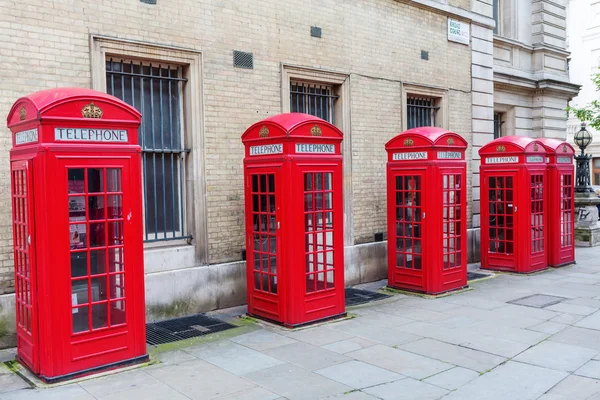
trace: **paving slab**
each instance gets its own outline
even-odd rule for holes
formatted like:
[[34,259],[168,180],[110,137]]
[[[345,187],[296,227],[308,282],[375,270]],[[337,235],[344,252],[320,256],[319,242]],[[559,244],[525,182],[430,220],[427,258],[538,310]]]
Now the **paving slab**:
[[547,321],[540,324],[526,329],[550,335],[557,333],[566,328],[569,325],[562,324],[557,322]]
[[348,362],[321,369],[314,371],[314,372],[330,379],[351,387],[356,389],[360,389],[385,383],[391,382],[405,378],[404,376],[379,367],[362,362],[353,360]]
[[585,364],[575,371],[575,375],[587,377],[596,379],[600,379],[600,361],[596,360],[591,360]]
[[405,332],[403,330],[404,325],[391,328],[382,327],[375,324],[367,323],[359,319],[353,320],[351,325],[336,326],[335,329],[339,329],[346,333],[390,346],[396,346],[420,339],[423,337],[417,335]]
[[340,330],[331,329],[330,327],[325,327],[321,326],[321,327],[310,328],[291,333],[288,337],[308,343],[316,346],[320,346],[335,342],[352,338],[352,335],[347,334]]
[[574,324],[575,326],[585,328],[591,329],[600,330],[600,311],[598,311],[582,319]]
[[188,352],[197,357],[236,375],[242,375],[262,369],[268,368],[285,363],[278,359],[230,341],[220,341],[218,342],[209,343],[189,349]]
[[410,378],[405,379],[390,383],[376,386],[364,389],[364,392],[371,394],[382,400],[413,400],[417,399],[422,400],[436,400],[447,394],[449,391],[445,389],[423,382]]
[[193,400],[201,400],[210,399],[250,389],[256,385],[248,381],[202,360],[193,360],[175,365],[165,365],[158,368],[147,369],[148,373],[157,379]]
[[367,348],[346,354],[346,355],[361,361],[372,364],[391,371],[417,379],[423,379],[449,369],[453,367],[453,365],[402,350],[380,345]]
[[460,345],[464,347],[497,355],[504,357],[511,358],[515,356],[529,348],[530,344],[521,343],[491,336],[480,335],[480,336],[471,337],[470,339],[463,342]]
[[548,400],[580,400],[587,399],[600,393],[600,381],[593,379],[572,375],[567,377],[555,386],[545,395],[547,397],[541,397],[541,399]]
[[328,344],[320,347],[328,350],[333,351],[337,353],[344,354],[349,352],[358,350],[376,345],[379,343],[360,337],[353,337],[352,339],[344,340]]
[[563,313],[555,317],[550,320],[551,322],[555,322],[562,323],[568,325],[572,325],[584,318],[584,316],[567,313]]
[[432,339],[427,338],[398,347],[402,350],[404,350],[451,364],[456,365],[479,372],[484,372],[491,369],[504,362],[507,358],[446,343]]
[[136,386],[127,390],[115,392],[101,396],[94,396],[99,400],[120,400],[143,399],[189,400],[189,398],[168,385],[158,382],[150,383],[146,385]]
[[567,313],[577,315],[587,316],[594,313],[599,309],[590,307],[568,303],[558,303],[560,304],[553,305],[546,308],[548,310],[556,311],[562,313]]
[[511,326],[503,325],[491,322],[480,322],[468,326],[469,332],[476,334],[475,336],[487,336],[496,337],[505,340],[532,345],[536,344],[548,338],[551,335],[547,333],[536,332],[528,328],[516,328]]
[[14,391],[3,393],[0,396],[1,400],[97,400],[93,396],[88,393],[80,386],[76,384],[71,384],[69,385],[61,386],[50,389],[30,389]]
[[516,362],[510,361],[483,375],[479,378],[470,382],[447,395],[443,400],[506,400],[510,399],[521,400],[532,400],[538,398],[568,375],[567,373]]
[[255,350],[261,351],[280,346],[297,342],[293,338],[275,333],[273,332],[261,329],[231,338],[231,341]]
[[[277,400],[282,399],[279,395],[260,387],[255,387],[250,389],[220,397],[215,398],[215,400]],[[170,400],[169,398],[164,400]]]
[[415,322],[413,323],[397,327],[395,330],[409,333],[415,336],[415,340],[420,338],[418,335],[454,344],[460,344],[469,338],[474,334],[469,330],[458,328],[454,328],[447,326],[425,322]]
[[154,358],[165,364],[178,364],[184,362],[193,360],[198,358],[185,351],[181,350],[173,350],[171,351],[165,351],[157,354]]
[[550,337],[548,341],[563,343],[592,349],[600,351],[600,331],[576,327],[569,327]]
[[0,394],[16,390],[23,389],[29,389],[30,385],[19,376],[11,371],[2,364],[0,364]]
[[543,367],[560,371],[571,372],[575,371],[594,357],[599,351],[562,343],[558,343],[549,341],[545,341],[531,348],[514,358],[514,360]]
[[352,360],[341,354],[319,347],[302,342],[295,343],[266,350],[265,354],[278,359],[298,366],[308,370],[315,370]]
[[270,391],[292,400],[311,400],[333,396],[342,394],[346,392],[350,392],[353,388],[335,381],[328,379],[323,376],[289,364],[284,364],[279,366],[274,367],[250,373],[244,376],[247,379]]
[[153,384],[160,384],[158,380],[141,369],[139,369],[110,375],[83,381],[78,384],[94,397],[99,397],[138,387]]
[[353,391],[348,393],[345,393],[335,396],[321,398],[320,400],[379,400],[375,397],[358,390]]
[[452,391],[479,377],[479,373],[472,370],[460,367],[456,367],[440,373],[424,380],[424,382]]

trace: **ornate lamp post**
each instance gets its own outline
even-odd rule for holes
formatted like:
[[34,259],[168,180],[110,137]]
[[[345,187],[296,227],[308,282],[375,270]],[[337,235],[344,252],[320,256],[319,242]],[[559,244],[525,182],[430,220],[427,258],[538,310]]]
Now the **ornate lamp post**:
[[581,154],[575,156],[576,164],[575,203],[575,238],[577,246],[591,247],[600,245],[600,225],[598,222],[598,210],[597,205],[600,201],[591,187],[590,162],[592,155],[585,154],[585,149],[589,146],[592,141],[592,135],[587,131],[585,123],[582,123],[581,128],[574,136],[574,143],[581,149]]

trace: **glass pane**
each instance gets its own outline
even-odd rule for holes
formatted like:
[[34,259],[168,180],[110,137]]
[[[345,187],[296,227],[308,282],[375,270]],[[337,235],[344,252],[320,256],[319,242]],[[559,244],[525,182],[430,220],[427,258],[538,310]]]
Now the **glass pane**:
[[96,168],[88,168],[87,172],[88,184],[88,193],[97,193],[105,191],[104,178],[104,170]]
[[106,242],[105,237],[105,223],[104,222],[100,223],[90,223],[90,247],[100,247],[105,246]]
[[91,278],[91,286],[92,302],[102,301],[106,300],[107,293],[106,288],[106,275],[101,277]]
[[75,306],[88,303],[88,282],[87,278],[82,280],[72,280],[72,305]]
[[107,178],[107,191],[110,192],[119,192],[122,190],[121,179],[121,170],[119,169],[110,169],[110,168],[106,170]]
[[112,248],[108,250],[109,258],[109,272],[124,272],[124,257],[123,253],[124,251],[122,247]]
[[332,173],[325,173],[325,190],[332,190]]
[[126,321],[125,316],[126,318],[125,309],[125,300],[119,300],[115,301],[110,301],[110,315],[111,325],[115,325],[124,324]]
[[87,275],[87,252],[74,252],[70,254],[71,262],[71,277],[79,277]]
[[252,178],[252,191],[254,192],[258,192],[258,177],[257,175],[253,175]]
[[73,333],[83,332],[89,330],[89,309],[88,305],[83,307],[73,308],[72,313]]
[[112,219],[121,218],[123,217],[122,210],[122,195],[108,195],[107,199],[108,207],[108,213],[107,218]]
[[305,177],[304,190],[307,191],[312,191],[313,183],[312,173],[305,173]]
[[268,188],[270,193],[274,193],[275,191],[275,178],[273,174],[269,174],[268,177]]
[[260,179],[259,177],[260,183],[260,192],[265,193],[267,188],[266,185],[266,175],[260,175]]
[[88,216],[89,220],[102,220],[106,218],[105,215],[104,196],[103,195],[99,196],[88,196]]
[[92,329],[96,329],[106,327],[108,326],[108,313],[107,309],[108,307],[108,303],[103,303],[99,304],[92,305]]
[[108,223],[109,244],[110,246],[117,245],[123,245],[123,221],[113,221]]
[[68,169],[68,193],[84,193],[85,191],[84,175],[84,171],[83,167],[78,169]]
[[125,297],[124,288],[125,290],[124,283],[124,274],[116,274],[114,275],[110,275],[110,283],[111,291],[110,298],[113,299],[118,298]]

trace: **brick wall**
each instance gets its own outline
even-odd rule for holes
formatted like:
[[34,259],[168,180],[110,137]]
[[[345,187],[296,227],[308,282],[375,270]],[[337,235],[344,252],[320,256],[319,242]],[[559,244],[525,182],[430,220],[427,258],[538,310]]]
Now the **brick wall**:
[[[367,2],[324,0],[318,3],[301,1],[252,0],[233,2],[210,0],[158,0],[158,5],[148,5],[135,0],[116,0],[109,2],[56,0],[51,3],[40,0],[30,0],[26,3],[9,0],[0,0],[0,115],[6,115],[15,98],[45,88],[70,86],[91,87],[90,33],[138,41],[201,50],[203,59],[204,132],[191,132],[197,136],[204,135],[205,152],[208,241],[208,262],[215,263],[239,259],[243,241],[242,133],[247,126],[260,119],[281,112],[281,62],[349,74],[351,78],[351,111],[353,151],[353,184],[355,237],[357,241],[371,240],[373,232],[385,230],[384,142],[401,130],[400,86],[402,82],[430,85],[449,90],[451,128],[466,136],[470,135],[471,52],[470,47],[448,42],[446,16],[392,0],[375,0]],[[12,278],[8,154],[10,143],[8,130],[0,124],[0,215],[0,293],[9,290]],[[255,63],[254,70],[235,69],[232,65],[232,50],[253,51]],[[310,36],[311,24],[323,28],[323,37],[319,39]],[[452,4],[465,8],[468,1],[454,0]],[[429,61],[421,60],[421,50],[429,51]]]

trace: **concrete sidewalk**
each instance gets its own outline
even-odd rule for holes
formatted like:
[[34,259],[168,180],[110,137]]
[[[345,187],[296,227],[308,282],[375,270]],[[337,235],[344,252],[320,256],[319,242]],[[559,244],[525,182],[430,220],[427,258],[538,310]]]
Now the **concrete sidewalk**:
[[[161,362],[145,367],[48,389],[33,389],[19,377],[6,369],[0,369],[0,400],[30,399],[100,399],[105,400],[130,399],[199,400],[342,399],[346,400],[399,399],[421,400],[436,399],[497,399],[508,400],[532,399],[555,400],[600,399],[600,249],[577,249],[578,265],[527,276],[503,274],[473,283],[473,290],[435,299],[396,295],[388,299],[348,310],[357,317],[291,332],[275,326],[244,321],[239,328],[197,341],[191,340],[153,350],[154,358]],[[547,295],[525,299],[516,304],[508,302],[536,294]],[[539,307],[560,300],[557,304]]]

